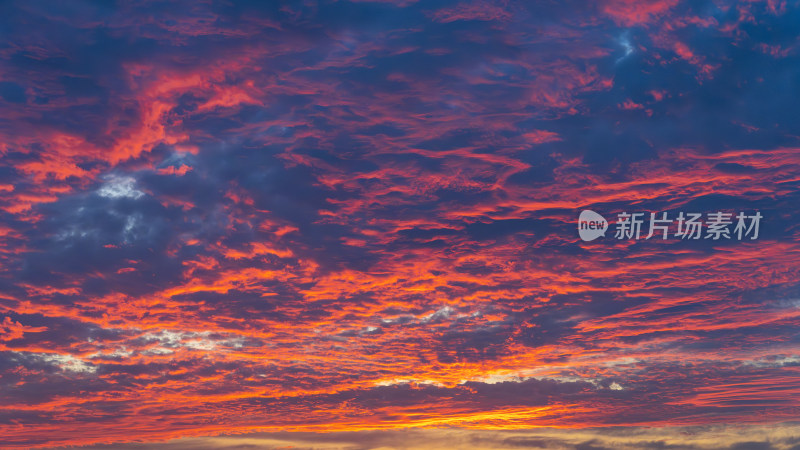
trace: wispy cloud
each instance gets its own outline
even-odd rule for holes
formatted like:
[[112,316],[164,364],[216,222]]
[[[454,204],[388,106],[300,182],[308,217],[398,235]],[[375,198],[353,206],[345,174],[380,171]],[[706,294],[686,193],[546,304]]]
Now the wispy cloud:
[[[444,448],[456,441],[459,448],[791,448],[800,444],[790,425],[770,426],[799,418],[800,248],[797,205],[800,197],[797,108],[798,6],[784,2],[615,2],[382,1],[185,3],[5,3],[0,8],[6,44],[0,48],[0,413],[0,442],[11,448],[141,442],[186,438],[163,448],[281,447],[348,448]],[[583,208],[612,217],[622,211],[760,211],[764,218],[758,241],[578,239],[575,221]],[[408,428],[459,427],[448,431],[397,431]],[[262,431],[335,434],[250,435]],[[245,437],[201,438],[225,433],[248,433]]]

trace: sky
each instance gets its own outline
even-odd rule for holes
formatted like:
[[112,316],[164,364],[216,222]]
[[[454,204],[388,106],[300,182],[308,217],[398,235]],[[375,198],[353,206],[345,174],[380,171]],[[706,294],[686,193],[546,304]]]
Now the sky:
[[[563,0],[361,0],[262,2],[230,1],[30,1],[0,2],[0,447],[11,449],[71,446],[96,449],[329,449],[534,448],[588,450],[635,448],[761,450],[800,449],[800,3],[795,1]],[[577,218],[588,209],[607,219],[605,235],[584,241]],[[704,222],[697,239],[678,233],[679,215],[694,213]],[[642,236],[618,234],[625,213],[643,217]],[[731,219],[728,236],[712,233],[715,212]],[[664,213],[671,221],[665,237],[647,230]],[[737,237],[738,214],[751,221]]]

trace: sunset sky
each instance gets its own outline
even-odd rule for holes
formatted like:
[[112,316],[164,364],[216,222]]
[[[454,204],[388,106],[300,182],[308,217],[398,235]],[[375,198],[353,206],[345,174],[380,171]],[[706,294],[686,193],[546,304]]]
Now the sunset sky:
[[[800,436],[800,1],[559,0],[141,1],[19,1],[0,4],[0,449],[79,446],[96,449],[481,449],[486,448],[799,450]],[[731,238],[682,239],[671,226],[667,238],[645,239],[651,213],[683,214],[732,213]],[[610,222],[606,236],[587,242],[578,237],[578,215],[592,209]],[[615,236],[618,214],[639,212],[646,218],[640,239]],[[736,214],[761,215],[759,234],[738,239],[733,230]]]

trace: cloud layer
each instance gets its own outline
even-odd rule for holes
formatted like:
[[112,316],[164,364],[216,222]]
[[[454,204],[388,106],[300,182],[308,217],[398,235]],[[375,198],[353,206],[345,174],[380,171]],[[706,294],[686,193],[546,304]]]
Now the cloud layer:
[[[4,43],[0,49],[0,439],[9,448],[158,440],[256,431],[351,432],[416,427],[503,429],[668,426],[766,425],[800,419],[800,211],[798,6],[784,1],[628,1],[501,2],[438,1],[212,2],[8,2],[0,6]],[[582,243],[576,231],[578,213],[587,208],[611,217],[621,212],[759,212],[764,216],[758,240],[616,240],[612,236]],[[522,436],[509,446],[600,448],[610,442]],[[735,448],[791,448],[790,436],[772,440],[757,436],[730,441]]]

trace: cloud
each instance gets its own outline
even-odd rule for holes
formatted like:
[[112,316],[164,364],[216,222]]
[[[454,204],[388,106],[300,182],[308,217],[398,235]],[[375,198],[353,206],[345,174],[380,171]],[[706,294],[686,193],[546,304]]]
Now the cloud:
[[[457,447],[470,450],[489,449],[517,449],[521,448],[567,450],[596,449],[600,448],[631,449],[712,450],[733,449],[789,448],[797,438],[792,423],[769,427],[747,426],[696,427],[605,429],[568,430],[544,427],[533,430],[475,430],[454,428],[433,430],[420,430],[414,429],[325,433],[259,433],[209,438],[188,438],[155,444],[114,444],[113,448],[128,449],[152,448],[170,450],[189,449],[237,449],[241,448],[272,449],[289,447],[307,449],[361,449],[396,448],[398,442],[403,442],[403,447],[411,449],[440,449]],[[109,449],[113,446],[97,445],[86,448],[97,449]],[[759,437],[760,441],[746,441],[748,435]]]
[[[800,274],[797,217],[799,179],[796,26],[800,8],[782,2],[591,2],[349,1],[275,4],[261,2],[147,3],[6,4],[0,17],[9,38],[0,55],[0,299],[0,440],[12,448],[94,445],[144,447],[169,439],[164,448],[284,447],[315,448],[448,447],[479,448],[792,448],[792,425],[773,425],[797,419]],[[611,236],[583,243],[576,234],[576,219],[584,208],[614,219],[621,212],[761,212],[763,221],[758,241],[618,240]]]

